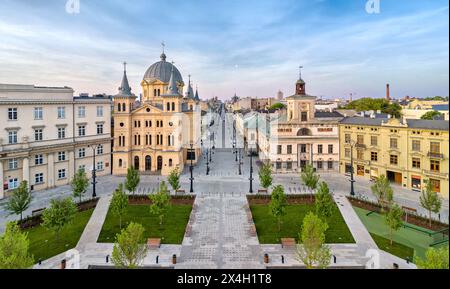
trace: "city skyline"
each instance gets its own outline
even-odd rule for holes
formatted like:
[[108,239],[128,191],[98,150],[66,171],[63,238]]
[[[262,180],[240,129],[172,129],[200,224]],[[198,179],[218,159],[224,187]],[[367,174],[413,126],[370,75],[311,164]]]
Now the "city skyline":
[[0,83],[33,84],[51,86],[70,86],[78,93],[100,93],[115,94],[120,83],[124,60],[128,63],[128,76],[134,93],[141,94],[140,83],[147,68],[159,58],[162,49],[161,42],[165,42],[168,61],[175,61],[187,83],[188,74],[192,74],[193,83],[199,87],[200,96],[205,99],[217,96],[222,99],[228,99],[236,92],[239,96],[274,97],[280,88],[287,97],[295,92],[292,84],[298,77],[298,67],[302,64],[308,93],[326,97],[342,97],[354,92],[354,97],[385,97],[385,83],[391,83],[391,95],[396,98],[405,96],[422,97],[448,94],[448,1],[381,1],[380,12],[371,14],[366,11],[366,1],[247,1],[243,3],[236,1],[135,1],[131,3],[116,1],[80,1],[79,13],[66,13],[66,0],[40,2],[28,1],[2,1],[0,13],[0,59],[3,65],[0,75]]

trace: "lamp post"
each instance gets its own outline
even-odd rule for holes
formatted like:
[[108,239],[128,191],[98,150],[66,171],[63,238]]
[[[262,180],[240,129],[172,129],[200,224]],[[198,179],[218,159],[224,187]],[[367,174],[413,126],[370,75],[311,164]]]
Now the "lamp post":
[[354,177],[354,173],[353,156],[353,149],[356,143],[354,142],[356,141],[351,140],[349,144],[350,144],[351,151],[350,154],[351,163],[350,174],[350,182],[351,184],[350,195],[353,196],[355,195],[354,188],[354,181],[355,183]]
[[250,182],[250,186],[249,193],[253,194],[253,169],[252,158],[253,152],[252,154],[252,149],[250,149],[250,176],[249,180]]
[[96,198],[96,183],[97,185],[96,176],[96,156],[96,151],[99,146],[100,145],[89,145],[88,147],[92,148],[93,152],[93,161],[92,178],[92,183],[93,187],[92,198]]
[[242,175],[242,171],[241,167],[242,163],[242,157],[241,150],[239,147],[239,175]]
[[207,149],[206,158],[207,164],[206,162],[207,168],[206,175],[209,175],[210,168],[209,167],[209,154],[208,156],[209,152],[209,149]]
[[193,149],[193,145],[191,142],[190,147],[191,148],[190,155],[190,176],[191,174],[190,179],[190,193],[193,193],[194,192],[193,187],[193,179],[194,181],[193,174],[193,157],[192,153]]

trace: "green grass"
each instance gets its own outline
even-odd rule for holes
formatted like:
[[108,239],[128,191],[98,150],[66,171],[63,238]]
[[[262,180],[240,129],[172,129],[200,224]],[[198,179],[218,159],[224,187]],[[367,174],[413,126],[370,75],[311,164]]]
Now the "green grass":
[[[158,216],[152,215],[150,213],[149,205],[129,205],[125,214],[122,218],[122,229],[126,227],[130,222],[140,223],[145,229],[144,235],[146,239],[151,238],[161,238],[161,243],[166,244],[181,244],[184,236],[186,226],[189,220],[190,214],[192,209],[192,205],[171,205],[165,217],[163,226],[159,226],[159,220]],[[101,243],[114,243],[116,236],[120,231],[119,222],[119,217],[115,216],[110,210],[108,213],[98,240]]]
[[[278,229],[278,224],[276,219],[270,214],[269,205],[258,205],[260,204],[250,206],[257,231],[260,243],[265,244],[279,244],[281,238],[295,238],[298,242],[299,233],[300,233],[303,220],[307,213],[311,211],[315,212],[315,208],[314,205],[305,204],[297,205],[288,205],[286,208],[287,214],[283,217],[283,221],[280,232]],[[332,244],[343,243],[355,243],[354,239],[337,207],[335,207],[332,217],[327,219],[327,223],[329,227],[326,233],[326,243]]]
[[372,237],[379,248],[379,249],[383,250],[403,259],[413,261],[414,255],[414,249],[412,248],[399,243],[395,242],[391,245],[390,240],[388,239],[375,234],[371,234]]
[[73,222],[67,226],[60,232],[59,239],[57,240],[54,232],[49,230],[42,226],[38,226],[24,231],[28,234],[29,243],[30,241],[29,251],[34,257],[35,261],[48,259],[75,247],[77,244],[93,212],[93,208],[89,210],[77,213]]
[[[414,255],[419,257],[424,258],[426,250],[430,247],[428,246],[433,243],[433,238],[427,234],[419,231],[408,228],[402,228],[398,231],[394,232],[393,241],[410,248],[414,249]],[[384,216],[377,213],[374,213],[369,216],[365,216],[370,211],[355,207],[353,208],[370,233],[377,235],[384,238],[389,239],[389,229],[385,222]],[[419,228],[426,232],[434,232],[423,228]],[[407,225],[414,226],[409,224]]]

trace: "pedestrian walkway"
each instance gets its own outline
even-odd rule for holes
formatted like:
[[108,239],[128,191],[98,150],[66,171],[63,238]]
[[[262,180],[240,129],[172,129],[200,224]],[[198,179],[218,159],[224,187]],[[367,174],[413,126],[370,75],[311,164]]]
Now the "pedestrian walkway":
[[257,269],[264,268],[258,240],[256,236],[251,234],[251,227],[253,224],[247,217],[247,210],[248,206],[245,196],[234,196],[227,194],[222,194],[218,196],[197,196],[192,216],[190,232],[184,239],[181,251],[180,262],[175,268],[180,269]]

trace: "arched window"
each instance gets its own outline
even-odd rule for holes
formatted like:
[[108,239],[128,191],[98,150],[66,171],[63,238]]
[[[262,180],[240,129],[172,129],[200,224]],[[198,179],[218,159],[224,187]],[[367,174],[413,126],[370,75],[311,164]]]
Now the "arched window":
[[173,160],[171,159],[169,159],[169,167],[172,167],[173,165]]
[[134,168],[138,170],[139,170],[139,157],[137,156],[135,156],[134,161]]
[[149,135],[149,145],[152,145],[152,135]]
[[167,104],[167,111],[170,111],[170,106],[171,108],[169,101]]
[[157,91],[158,90],[154,89],[154,96],[157,96]]
[[175,102],[172,102],[172,111],[175,111]]
[[121,110],[121,104],[119,102],[118,107],[118,112],[122,111]]
[[160,89],[158,89],[158,90],[157,93],[158,91],[158,96],[160,96]]
[[306,128],[303,128],[299,130],[297,134],[297,136],[312,136],[312,133],[310,129]]
[[126,105],[124,102],[122,105],[122,111],[125,112],[126,110]]
[[123,166],[123,162],[122,159],[119,159],[119,167],[122,167]]
[[167,136],[168,142],[168,146],[169,146],[173,145],[171,143],[171,136],[169,135]]

